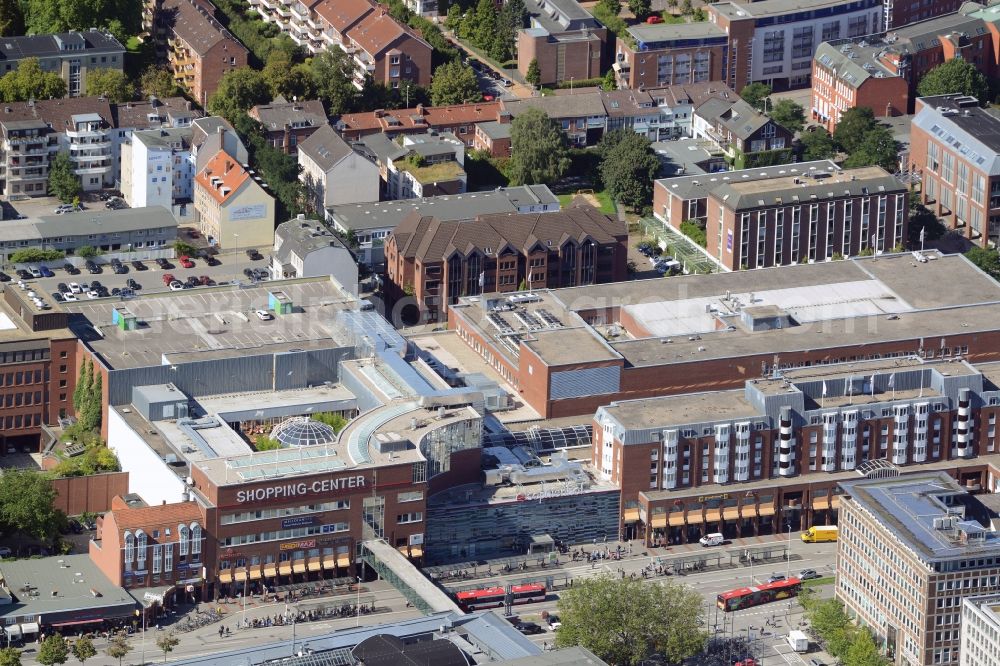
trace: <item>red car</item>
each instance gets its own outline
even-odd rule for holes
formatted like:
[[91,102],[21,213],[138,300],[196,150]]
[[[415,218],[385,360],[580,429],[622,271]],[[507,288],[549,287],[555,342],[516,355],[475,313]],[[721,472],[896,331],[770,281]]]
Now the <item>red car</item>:
[[200,234],[198,230],[192,229],[188,231],[189,238],[196,239],[200,238]]
[[175,280],[175,278],[172,273],[165,273],[162,277],[163,283],[168,286],[171,282]]
[[646,21],[647,24],[658,24],[663,22],[663,19],[659,16],[654,15],[648,17]]
[[196,265],[187,255],[179,257],[179,263],[185,268],[192,268]]

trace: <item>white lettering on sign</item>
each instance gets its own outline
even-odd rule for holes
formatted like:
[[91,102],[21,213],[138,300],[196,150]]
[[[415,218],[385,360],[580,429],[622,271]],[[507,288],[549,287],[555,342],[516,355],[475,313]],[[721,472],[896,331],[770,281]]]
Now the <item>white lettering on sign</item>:
[[357,476],[318,480],[308,483],[302,482],[271,486],[238,491],[236,495],[237,502],[244,503],[294,497],[311,493],[320,493],[365,487],[366,483],[365,476]]

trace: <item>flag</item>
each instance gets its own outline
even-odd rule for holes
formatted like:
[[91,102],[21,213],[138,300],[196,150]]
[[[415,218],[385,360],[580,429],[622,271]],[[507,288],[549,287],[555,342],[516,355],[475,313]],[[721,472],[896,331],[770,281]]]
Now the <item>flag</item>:
[[484,285],[485,277],[485,273],[484,271],[479,274],[478,283],[478,284],[481,289]]
[[853,376],[848,379],[847,387],[848,393],[849,397],[853,395]]
[[895,373],[891,373],[888,383],[888,387],[890,388],[894,388],[894,383]]
[[827,382],[824,380],[822,387],[822,396],[826,396],[828,391],[827,386]]
[[875,381],[876,373],[873,373],[870,380],[871,390],[871,394],[874,395],[875,391]]

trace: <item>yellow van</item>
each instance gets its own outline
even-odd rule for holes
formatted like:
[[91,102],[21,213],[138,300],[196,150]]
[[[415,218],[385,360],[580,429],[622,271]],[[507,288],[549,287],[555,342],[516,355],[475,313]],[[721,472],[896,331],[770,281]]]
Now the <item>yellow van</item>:
[[806,543],[836,542],[838,538],[838,526],[815,526],[810,528],[801,534],[801,540]]

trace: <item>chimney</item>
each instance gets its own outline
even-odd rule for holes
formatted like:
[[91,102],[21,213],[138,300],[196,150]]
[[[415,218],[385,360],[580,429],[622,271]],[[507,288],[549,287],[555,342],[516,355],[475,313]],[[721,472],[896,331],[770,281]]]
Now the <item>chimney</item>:
[[224,175],[228,174],[228,173],[233,166],[233,163],[232,163],[228,160],[225,161]]
[[380,118],[384,117],[385,113],[385,109],[375,109],[374,114],[375,118]]
[[187,111],[191,111],[192,109],[192,104],[190,100],[188,100],[185,102],[185,106]]
[[416,109],[418,114],[422,116],[427,115],[427,111],[422,103],[421,103],[417,105]]

